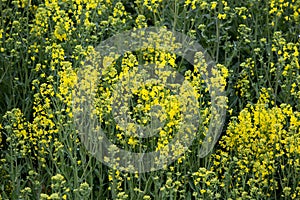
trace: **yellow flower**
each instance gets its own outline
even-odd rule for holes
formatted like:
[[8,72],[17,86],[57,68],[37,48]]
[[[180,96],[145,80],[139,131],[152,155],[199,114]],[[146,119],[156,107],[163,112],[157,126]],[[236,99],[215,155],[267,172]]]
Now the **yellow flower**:
[[216,8],[217,4],[218,3],[214,1],[212,2],[211,3],[211,10],[214,10]]
[[143,100],[148,101],[149,99],[149,94],[148,90],[147,90],[143,88],[140,93],[141,95]]
[[203,194],[207,191],[205,189],[201,189],[200,192],[202,194]]
[[134,147],[138,144],[138,140],[131,136],[128,141],[128,144],[133,146]]
[[218,19],[226,19],[226,13],[222,13],[224,14],[219,13],[218,15]]

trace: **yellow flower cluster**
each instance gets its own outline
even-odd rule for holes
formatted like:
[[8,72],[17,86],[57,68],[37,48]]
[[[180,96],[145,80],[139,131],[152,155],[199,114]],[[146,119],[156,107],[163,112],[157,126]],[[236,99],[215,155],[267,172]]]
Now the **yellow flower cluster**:
[[[292,176],[288,176],[288,173],[294,174],[299,170],[300,146],[299,129],[300,131],[300,113],[293,111],[292,107],[287,104],[283,104],[279,107],[275,107],[269,108],[270,102],[270,98],[268,94],[268,90],[263,89],[257,104],[248,106],[242,110],[237,118],[233,117],[227,129],[227,132],[220,142],[221,148],[214,156],[214,164],[212,170],[217,172],[224,180],[224,185],[227,181],[231,182],[230,188],[239,190],[239,194],[245,192],[250,197],[269,197],[278,190],[287,187],[293,187],[292,192],[288,196],[294,199],[299,198],[300,192],[298,185],[300,180]],[[226,174],[233,174],[232,177],[226,177]]]
[[236,93],[241,96],[244,96],[249,97],[250,95],[249,91],[250,91],[251,86],[250,79],[253,75],[254,77],[254,66],[255,64],[251,57],[249,58],[244,62],[239,65],[242,67],[242,70],[240,74],[239,75],[237,82],[235,86],[237,90]]
[[[126,104],[118,110],[122,112],[130,113],[132,120],[144,126],[150,123],[153,116],[150,115],[151,108],[154,106],[160,106],[162,110],[158,114],[159,118],[158,120],[162,122],[167,120],[166,126],[159,130],[159,136],[157,150],[168,143],[168,140],[171,139],[174,129],[179,124],[179,103],[175,96],[171,94],[171,90],[165,87],[165,83],[157,81],[150,81],[144,76],[148,73],[147,71],[143,72],[138,71],[138,59],[133,53],[127,53],[122,60],[122,70],[119,75],[116,73],[116,69],[111,65],[107,66],[102,72],[103,77],[99,89],[98,111],[100,119],[109,114],[112,108],[114,100],[120,98],[113,90],[117,81],[121,79],[122,85],[130,85],[130,87],[120,88],[119,87],[118,94],[121,90],[121,95],[130,94],[132,99],[137,99],[131,104]],[[156,72],[160,78],[166,80],[167,77],[171,75],[169,71],[160,71],[159,68],[164,69],[162,68],[166,65],[174,66],[174,55],[162,52],[154,52],[151,48],[144,53],[144,60],[147,62],[155,62],[159,64],[158,68],[151,66],[141,70],[156,70]],[[125,125],[117,125],[117,131],[121,131],[116,134],[120,140],[120,144],[125,139],[129,145],[130,145],[134,148],[137,144],[137,139],[129,135],[137,131],[138,127],[132,122]],[[128,111],[126,107],[132,107],[132,110]],[[109,83],[110,87],[104,87]],[[128,88],[131,90],[127,91]]]
[[215,1],[197,0],[186,0],[184,4],[185,8],[186,7],[190,6],[192,10],[198,9],[202,10],[206,10],[215,12],[215,17],[216,15],[217,19],[224,20],[227,18],[227,14],[229,14],[230,9],[231,9],[226,1]]
[[298,106],[300,97],[300,91],[299,84],[300,76],[299,71],[300,67],[299,62],[299,48],[300,44],[299,41],[295,42],[287,42],[283,36],[281,32],[274,32],[272,47],[272,52],[277,56],[277,62],[271,62],[270,74],[274,74],[274,77],[282,77],[281,82],[274,83],[275,89],[280,87],[282,91],[281,94],[277,94],[282,98],[287,97],[284,102],[291,104],[299,108]]
[[162,4],[164,2],[161,0],[140,0],[136,2],[139,8],[140,7],[144,7],[148,9],[150,11],[154,13],[157,13],[158,11],[158,10]]
[[[268,3],[270,7],[269,14],[274,15],[275,17],[275,19],[281,17],[286,21],[292,20],[296,22],[298,25],[299,21],[299,19],[300,7],[298,2],[294,0],[290,1],[280,0],[272,0],[268,2]],[[274,20],[272,23],[273,27],[275,25]]]
[[221,188],[225,186],[224,183],[220,183],[220,181],[217,176],[217,174],[213,171],[201,167],[197,171],[192,174],[193,181],[195,188],[195,192],[193,192],[193,196],[198,199],[221,199],[222,195],[221,194],[221,189],[220,191],[216,190],[216,186]]

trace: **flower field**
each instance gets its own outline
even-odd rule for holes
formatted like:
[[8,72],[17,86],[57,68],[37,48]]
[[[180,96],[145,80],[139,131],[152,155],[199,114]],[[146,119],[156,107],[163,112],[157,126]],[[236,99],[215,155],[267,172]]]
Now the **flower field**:
[[[0,0],[0,199],[138,199],[227,199],[300,199],[300,0],[233,1],[179,0],[44,0]],[[83,135],[86,130],[92,131],[102,129],[110,143],[121,149],[136,153],[160,152],[160,157],[172,155],[172,163],[156,162],[159,169],[150,168],[145,172],[119,167],[118,163],[128,158],[117,157],[115,161],[105,156],[103,163],[97,156],[100,150],[93,147],[100,137],[92,135],[96,140],[87,144]],[[105,46],[101,73],[94,68],[98,63],[99,44],[127,31],[148,30],[149,26],[160,28],[161,32],[153,35],[154,41],[139,49],[124,52],[121,56],[110,53],[115,46]],[[200,44],[214,64],[214,68],[210,68],[200,51],[195,54],[191,64],[185,56],[175,53],[178,44],[168,37],[170,32],[183,34]],[[182,86],[175,81],[170,87],[165,87],[176,72]],[[148,137],[136,135],[137,132],[152,134]],[[78,115],[83,109],[88,109],[88,115]],[[82,120],[87,118],[78,129],[78,118]],[[153,81],[151,74],[160,77]],[[129,117],[129,124],[124,117],[125,113]],[[93,100],[93,106],[84,104]],[[225,112],[221,114],[216,106]]]

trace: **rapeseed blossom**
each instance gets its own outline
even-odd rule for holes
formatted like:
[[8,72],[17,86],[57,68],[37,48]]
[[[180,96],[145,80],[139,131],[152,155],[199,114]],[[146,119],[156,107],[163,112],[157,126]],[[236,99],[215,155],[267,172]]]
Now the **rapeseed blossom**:
[[[299,172],[300,160],[299,128],[300,124],[299,25],[300,3],[296,0],[241,1],[243,2],[195,0],[175,1],[147,0],[127,1],[95,0],[58,0],[34,1],[17,0],[1,2],[0,45],[0,184],[0,198],[5,199],[169,199],[300,199]],[[114,145],[109,149],[113,152],[117,147],[134,152],[161,152],[161,157],[167,157],[172,151],[175,161],[169,165],[165,164],[162,170],[143,174],[122,172],[115,167],[109,168],[95,159],[94,152],[86,149],[83,144],[81,130],[74,126],[74,111],[78,103],[89,104],[92,98],[95,106],[88,107],[100,125],[94,128],[103,130]],[[168,42],[168,36],[152,35],[157,41],[148,41],[151,45],[120,56],[111,54],[103,58],[104,66],[102,74],[86,61],[93,57],[95,62],[99,61],[96,46],[102,41],[121,32],[150,26],[163,27],[186,34],[200,43],[215,62],[216,70],[212,70],[202,61],[193,62],[193,66],[172,51],[180,47]],[[210,128],[222,122],[213,123],[219,113],[211,107],[218,102],[228,102],[228,107],[222,104],[230,114],[227,118],[220,138],[210,138],[203,140]],[[184,132],[196,138],[188,149],[184,146],[191,138],[180,132],[186,121],[193,121],[196,112],[199,116],[201,126],[196,130],[193,126],[184,128]],[[218,142],[210,155],[204,158],[200,157],[201,147],[212,142]],[[179,91],[179,84],[168,85],[169,77],[176,77],[176,73],[183,76],[185,82]],[[217,96],[216,90],[225,91],[226,95],[211,101],[212,97]],[[216,76],[208,80],[203,78],[210,73]],[[194,105],[194,110],[184,105],[188,102]],[[160,80],[153,80],[151,73],[159,76]],[[182,115],[188,108],[192,115]],[[79,85],[84,92],[76,93]],[[110,158],[105,157],[104,161],[111,162]],[[193,101],[191,97],[197,98],[197,104]],[[130,118],[122,118],[126,113]],[[165,48],[157,48],[164,44]]]

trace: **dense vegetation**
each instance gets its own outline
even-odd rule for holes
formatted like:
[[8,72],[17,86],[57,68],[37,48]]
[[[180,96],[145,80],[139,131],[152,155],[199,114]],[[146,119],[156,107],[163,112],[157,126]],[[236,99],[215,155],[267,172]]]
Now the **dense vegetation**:
[[[299,60],[300,30],[300,0],[239,1],[171,0],[146,0],[126,1],[104,0],[18,0],[12,1],[0,0],[0,183],[0,199],[271,199],[300,199],[300,69]],[[96,113],[110,141],[125,149],[137,152],[143,147],[155,151],[164,147],[175,136],[180,124],[180,102],[171,90],[154,83],[133,85],[131,92],[134,98],[131,117],[138,123],[145,125],[151,123],[147,114],[152,106],[157,104],[164,108],[166,124],[157,137],[142,141],[126,133],[131,131],[119,125],[114,120],[111,106],[114,96],[115,82],[125,76],[137,77],[130,73],[142,62],[169,65],[182,74],[196,90],[202,122],[201,127],[195,134],[196,139],[186,152],[169,165],[160,170],[143,173],[131,173],[107,166],[95,158],[84,146],[74,124],[72,97],[78,76],[77,72],[86,66],[85,62],[101,42],[119,33],[153,26],[183,33],[201,44],[215,62],[220,75],[217,84],[223,84],[227,100],[227,114],[221,135],[212,152],[204,158],[199,157],[202,141],[212,116],[210,95],[196,66],[192,67],[185,59],[172,53],[148,47],[134,52],[128,52],[105,68],[97,92]]]

